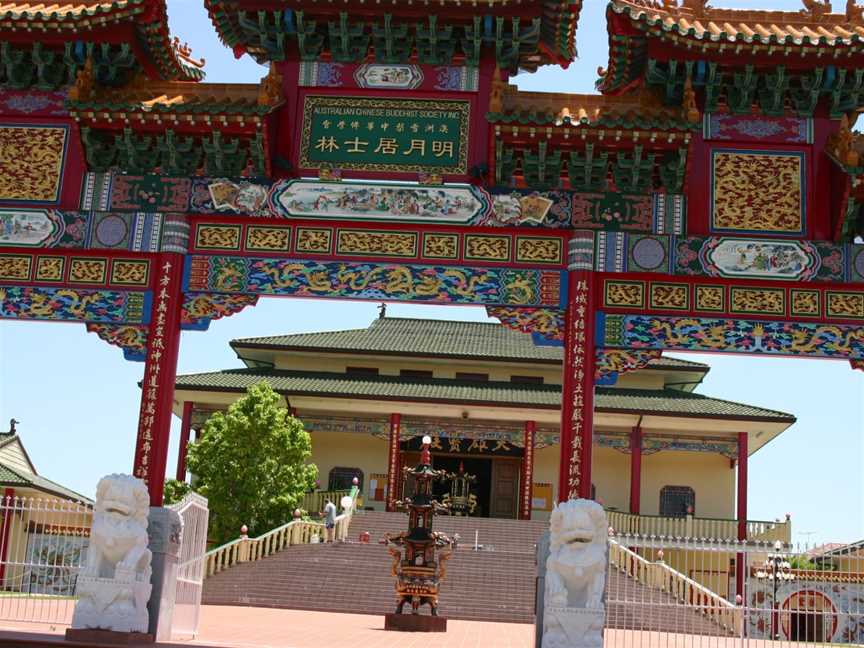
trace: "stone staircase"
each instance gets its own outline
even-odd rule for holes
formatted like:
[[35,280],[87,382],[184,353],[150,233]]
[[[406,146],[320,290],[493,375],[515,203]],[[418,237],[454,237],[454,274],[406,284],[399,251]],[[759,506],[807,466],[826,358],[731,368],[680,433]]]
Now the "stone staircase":
[[[382,615],[395,609],[394,578],[390,575],[391,559],[384,546],[377,542],[385,532],[397,533],[405,528],[406,516],[400,513],[358,512],[351,522],[349,542],[335,545],[296,545],[258,561],[239,564],[205,580],[202,603],[212,605],[242,605]],[[447,618],[503,622],[534,623],[535,585],[534,544],[549,523],[543,522],[440,516],[435,519],[435,529],[451,535],[460,534],[460,546],[447,564],[447,573],[440,595],[440,613]],[[615,569],[611,569],[607,586],[607,627],[613,628],[712,635],[725,635],[717,624],[677,602],[669,595],[641,584]],[[358,543],[359,534],[367,530],[372,538],[369,544]],[[483,550],[473,551],[475,530]]]
[[[394,611],[396,601],[390,556],[378,540],[386,532],[397,533],[406,526],[406,515],[397,513],[358,512],[351,522],[350,542],[344,544],[295,546],[259,561],[241,564],[206,579],[203,596],[203,604],[234,604],[357,613],[379,614]],[[444,518],[436,518],[435,529],[450,534],[460,533],[460,547],[449,561],[440,599],[440,613],[448,618],[506,622],[532,623],[535,582],[534,544],[547,523],[475,518]],[[474,530],[486,549],[473,552]],[[370,532],[371,544],[358,544],[359,533]]]

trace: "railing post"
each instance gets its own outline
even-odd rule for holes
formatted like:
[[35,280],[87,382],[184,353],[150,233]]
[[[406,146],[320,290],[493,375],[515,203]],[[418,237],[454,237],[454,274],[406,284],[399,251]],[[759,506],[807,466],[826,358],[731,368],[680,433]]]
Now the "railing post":
[[241,526],[241,534],[237,552],[237,563],[246,562],[249,560],[249,555],[250,545],[248,535],[248,529],[246,525]]

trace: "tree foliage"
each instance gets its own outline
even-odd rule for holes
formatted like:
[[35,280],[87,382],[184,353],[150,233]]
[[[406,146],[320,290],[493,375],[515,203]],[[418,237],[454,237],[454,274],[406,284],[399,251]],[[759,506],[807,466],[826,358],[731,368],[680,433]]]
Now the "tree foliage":
[[163,498],[165,506],[176,503],[183,499],[193,488],[187,483],[175,479],[169,479],[165,481]]
[[208,420],[198,441],[188,446],[187,466],[197,479],[195,490],[208,498],[210,511],[210,536],[221,543],[238,537],[242,524],[248,526],[250,536],[259,535],[291,520],[293,511],[301,501],[305,493],[314,487],[318,473],[316,466],[307,462],[311,455],[311,438],[299,420],[291,416],[269,384],[263,382],[249,388],[246,394],[228,408],[227,413],[215,412]]

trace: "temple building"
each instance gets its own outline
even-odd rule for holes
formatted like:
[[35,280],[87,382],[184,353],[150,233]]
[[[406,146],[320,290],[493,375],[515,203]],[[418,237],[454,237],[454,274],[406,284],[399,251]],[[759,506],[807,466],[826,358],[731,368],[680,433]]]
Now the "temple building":
[[[227,407],[251,385],[267,380],[310,431],[322,489],[347,488],[356,476],[361,484],[365,507],[389,509],[404,487],[391,478],[394,466],[415,464],[423,435],[431,435],[434,467],[475,475],[476,515],[501,518],[545,519],[559,496],[558,471],[562,348],[535,345],[530,336],[495,324],[381,317],[361,329],[232,340],[231,346],[246,367],[177,377],[174,413],[184,418],[183,440],[189,438],[189,428],[200,429],[210,412]],[[710,369],[705,364],[663,356],[596,389],[593,489],[595,497],[609,509],[614,523],[633,528],[635,516],[727,520],[730,536],[736,537],[736,519],[746,519],[746,470],[748,458],[796,422],[793,415],[695,393]],[[178,478],[186,478],[181,455]]]

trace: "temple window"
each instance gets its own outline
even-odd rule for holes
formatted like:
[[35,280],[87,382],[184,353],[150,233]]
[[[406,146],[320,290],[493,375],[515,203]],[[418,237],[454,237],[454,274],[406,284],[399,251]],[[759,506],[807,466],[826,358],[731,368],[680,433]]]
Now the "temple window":
[[665,486],[661,489],[660,496],[660,502],[659,513],[661,516],[674,517],[682,517],[695,512],[695,492],[691,487],[685,486]]
[[419,378],[424,379],[429,378],[433,378],[433,371],[431,370],[400,369],[400,377],[413,378]]
[[510,383],[529,384],[543,384],[545,379],[541,376],[533,376],[515,375],[511,375]]
[[468,381],[485,382],[489,382],[489,374],[487,373],[456,372],[454,377],[458,380]]
[[375,376],[379,375],[379,369],[374,367],[346,367],[346,374],[350,375],[363,376]]
[[362,493],[364,475],[361,469],[354,467],[335,467],[330,470],[328,484],[328,490],[332,491],[337,490],[348,490],[352,488],[354,478],[358,477],[358,487]]

